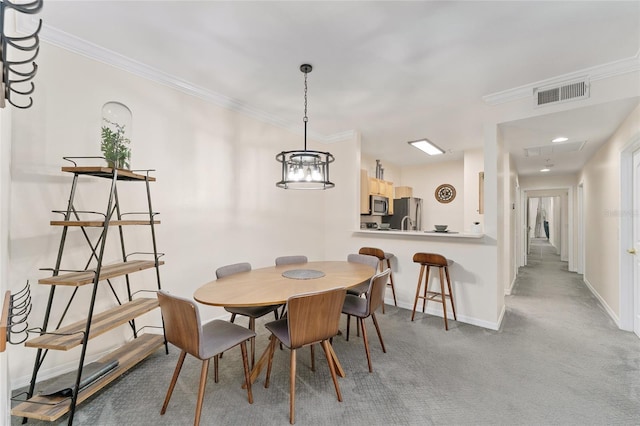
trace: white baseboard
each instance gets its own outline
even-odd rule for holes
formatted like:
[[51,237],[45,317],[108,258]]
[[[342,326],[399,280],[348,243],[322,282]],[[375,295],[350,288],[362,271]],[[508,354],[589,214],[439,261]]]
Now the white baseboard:
[[606,302],[595,289],[586,278],[583,278],[583,281],[588,288],[591,292],[600,302],[603,307],[607,313],[613,320],[618,327],[620,327],[620,322],[619,318]]
[[[463,315],[457,313],[457,321],[468,324],[492,330],[499,330],[503,315],[504,315],[504,307],[499,319],[496,323],[483,320],[476,318]],[[428,305],[425,314],[437,316],[443,318],[443,314],[442,310]],[[413,304],[407,304],[402,302],[398,302],[398,307],[408,310],[408,314],[410,318],[413,307]],[[385,304],[388,305],[393,306],[393,298],[389,299],[385,299]],[[452,319],[453,315],[452,313],[448,311],[447,319]],[[422,314],[421,310],[419,314]]]

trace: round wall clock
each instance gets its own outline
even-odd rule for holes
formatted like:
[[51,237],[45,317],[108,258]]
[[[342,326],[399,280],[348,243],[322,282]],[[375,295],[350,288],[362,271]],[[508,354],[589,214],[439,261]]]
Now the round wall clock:
[[456,190],[452,185],[448,184],[442,184],[436,188],[435,193],[435,199],[441,203],[448,203],[454,200],[456,195]]

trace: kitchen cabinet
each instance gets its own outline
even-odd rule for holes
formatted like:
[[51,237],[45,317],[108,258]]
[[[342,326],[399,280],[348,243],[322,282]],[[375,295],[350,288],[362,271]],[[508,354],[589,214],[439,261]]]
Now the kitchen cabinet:
[[369,211],[369,195],[378,195],[386,197],[389,199],[389,214],[393,214],[393,205],[394,191],[393,182],[387,181],[380,179],[369,177],[367,171],[363,169],[361,172],[361,185],[360,208],[360,214],[367,214]]
[[398,199],[402,198],[409,198],[413,197],[413,191],[412,187],[404,186],[399,186],[395,188],[395,197],[393,197]]
[[[139,333],[135,319],[159,307],[155,292],[161,288],[159,268],[164,262],[158,259],[163,255],[156,250],[155,225],[160,223],[151,205],[150,183],[156,180],[149,175],[150,170],[136,172],[99,166],[78,167],[73,157],[65,157],[75,165],[61,170],[73,174],[70,196],[66,210],[53,211],[64,215],[63,220],[50,221],[50,225],[62,229],[56,264],[52,269],[53,275],[39,280],[39,284],[50,286],[49,299],[45,313],[41,335],[26,341],[25,346],[38,349],[27,398],[12,409],[11,415],[53,422],[69,412],[68,425],[72,424],[76,405],[88,400],[94,394],[161,347],[168,348],[163,334]],[[37,393],[36,388],[38,373],[49,350],[68,351],[79,347],[78,368],[74,373],[75,384],[65,381],[60,390],[67,389],[69,393]],[[104,355],[95,364],[110,366],[108,370],[100,371],[100,376],[86,383],[83,374],[89,341],[109,331],[127,325],[133,338],[112,352]],[[109,180],[108,202],[101,212],[76,209],[74,202],[83,198],[77,194],[82,186],[89,191],[95,190],[95,186],[85,185],[87,177]],[[117,186],[125,181],[147,188],[143,191],[147,212],[121,212]],[[82,268],[66,269],[61,266],[65,247],[76,243],[67,241],[79,235],[80,230],[87,243],[88,259]],[[153,246],[150,252],[128,252],[125,248],[124,233],[133,232],[138,237],[146,236],[144,244]],[[113,242],[120,241],[121,262],[104,264],[106,242]],[[151,289],[138,284],[135,289],[130,275],[145,270],[154,270]],[[97,299],[105,297],[109,293],[113,294],[112,308],[97,313]],[[91,294],[90,302],[71,305],[77,292],[83,292],[82,287]],[[67,298],[62,316],[53,327],[48,326],[62,306]],[[65,318],[68,312],[82,319],[68,323]],[[151,258],[146,260],[131,259],[133,255]],[[106,237],[112,227],[116,238]],[[78,259],[72,258],[65,261],[75,263]],[[147,296],[137,297],[140,292],[146,292]],[[70,296],[66,288],[73,289]]]

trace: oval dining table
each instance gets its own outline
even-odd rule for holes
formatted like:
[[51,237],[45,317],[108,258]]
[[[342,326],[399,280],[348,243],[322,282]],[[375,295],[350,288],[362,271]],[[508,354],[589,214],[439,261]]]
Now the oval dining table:
[[[256,269],[227,276],[208,283],[197,289],[194,294],[194,300],[207,305],[229,307],[256,306],[264,306],[282,304],[286,303],[289,297],[300,294],[326,290],[338,287],[350,288],[368,280],[376,273],[375,269],[367,265],[353,262],[341,261],[319,261],[275,266]],[[250,382],[254,382],[267,360],[268,350],[265,351],[253,368]],[[339,375],[344,378],[345,373],[331,348],[333,358]]]

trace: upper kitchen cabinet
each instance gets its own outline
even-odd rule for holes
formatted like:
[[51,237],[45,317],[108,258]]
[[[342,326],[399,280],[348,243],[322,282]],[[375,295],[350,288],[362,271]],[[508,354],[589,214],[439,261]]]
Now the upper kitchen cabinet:
[[393,182],[391,182],[380,179],[369,177],[366,169],[361,169],[361,185],[360,208],[360,214],[369,214],[369,195],[377,195],[387,197],[389,200],[389,215],[393,214],[393,205],[394,191]]

